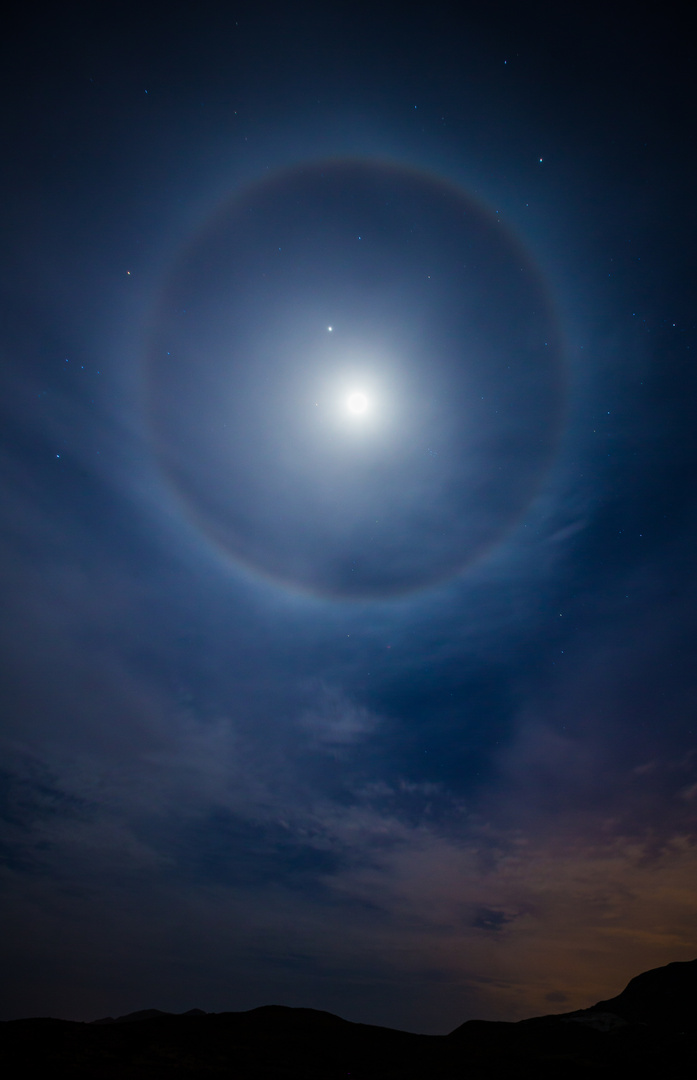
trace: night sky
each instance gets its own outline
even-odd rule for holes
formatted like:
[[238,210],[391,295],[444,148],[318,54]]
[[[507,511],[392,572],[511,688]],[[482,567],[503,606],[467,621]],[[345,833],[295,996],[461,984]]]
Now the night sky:
[[200,3],[27,5],[2,34],[2,238],[0,328],[2,501],[2,713],[0,775],[0,1018],[45,1015],[88,1020],[144,1008],[242,1010],[273,1003],[325,1009],[352,1020],[443,1034],[468,1018],[509,1019],[584,1007],[616,993],[640,970],[697,956],[697,544],[695,64],[686,7],[655,7],[650,17],[621,4]]

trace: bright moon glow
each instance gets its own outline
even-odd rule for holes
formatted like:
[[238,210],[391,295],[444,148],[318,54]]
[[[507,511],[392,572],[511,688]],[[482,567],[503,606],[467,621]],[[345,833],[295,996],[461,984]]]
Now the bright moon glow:
[[365,413],[368,407],[368,398],[361,392],[357,391],[352,393],[351,393],[347,400],[347,406],[350,412],[355,415],[360,415]]

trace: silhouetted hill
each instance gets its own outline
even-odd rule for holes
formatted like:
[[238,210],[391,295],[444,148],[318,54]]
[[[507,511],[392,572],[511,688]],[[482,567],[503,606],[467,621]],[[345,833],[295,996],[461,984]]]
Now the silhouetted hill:
[[633,978],[622,993],[611,999],[599,1002],[593,1009],[607,1011],[634,1023],[657,1024],[676,1030],[687,1030],[695,1027],[697,998],[697,959],[686,962],[675,962],[664,967],[650,970]]
[[[149,1009],[134,1012],[117,1018],[107,1017],[92,1021],[93,1024],[102,1024],[123,1023],[136,1022],[147,1019],[150,1019],[162,1016],[175,1015],[156,1009]],[[188,1015],[191,1013],[202,1015],[206,1015],[202,1010],[190,1010],[190,1013],[186,1013],[181,1015]]]
[[207,1014],[195,1009],[179,1016],[152,1009],[86,1024],[52,1019],[30,1019],[0,1023],[0,1054],[8,1076],[34,1075],[82,1080],[164,1080],[224,1077],[240,1080],[492,1080],[500,1078],[539,1080],[637,1076],[669,1078],[693,1075],[697,1066],[697,960],[648,971],[632,980],[622,993],[588,1009],[513,1023],[469,1021],[446,1036],[426,1036],[346,1021],[332,1014],[315,1010],[268,1006],[241,1013]]

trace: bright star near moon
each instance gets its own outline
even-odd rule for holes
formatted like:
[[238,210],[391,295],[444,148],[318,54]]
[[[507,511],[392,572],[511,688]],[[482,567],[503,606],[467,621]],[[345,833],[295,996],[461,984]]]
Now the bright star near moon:
[[365,394],[359,391],[355,391],[349,395],[346,403],[349,412],[355,415],[362,415],[367,411],[368,405],[368,400]]

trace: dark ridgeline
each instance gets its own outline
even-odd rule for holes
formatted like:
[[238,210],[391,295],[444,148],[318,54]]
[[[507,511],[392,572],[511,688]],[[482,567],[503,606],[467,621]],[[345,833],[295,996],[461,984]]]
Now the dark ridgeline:
[[425,1036],[350,1022],[321,1011],[270,1006],[242,1013],[205,1014],[195,1009],[181,1016],[150,1010],[88,1024],[50,1019],[29,1019],[0,1023],[0,1055],[8,1075],[139,1080],[227,1077],[237,1080],[488,1080],[500,1077],[565,1078],[644,1076],[667,1078],[694,1075],[697,1065],[697,959],[645,972],[632,980],[621,994],[587,1009],[513,1023],[469,1021],[446,1036]]

